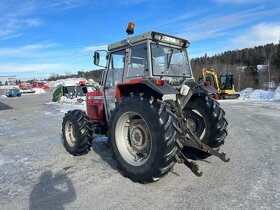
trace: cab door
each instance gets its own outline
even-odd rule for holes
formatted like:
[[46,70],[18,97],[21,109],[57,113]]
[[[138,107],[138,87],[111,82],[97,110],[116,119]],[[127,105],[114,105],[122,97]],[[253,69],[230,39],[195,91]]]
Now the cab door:
[[125,66],[125,58],[126,52],[123,48],[123,50],[112,52],[110,55],[108,68],[104,86],[104,92],[105,108],[107,119],[108,120],[109,120],[115,107],[116,97],[115,99],[116,88],[117,84],[123,82],[123,74]]

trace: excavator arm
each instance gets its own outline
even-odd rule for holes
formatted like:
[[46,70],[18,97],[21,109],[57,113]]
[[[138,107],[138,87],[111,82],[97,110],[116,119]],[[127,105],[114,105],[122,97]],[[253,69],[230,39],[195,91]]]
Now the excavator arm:
[[207,76],[211,76],[212,77],[214,82],[214,86],[220,94],[221,90],[219,85],[219,81],[217,73],[215,71],[203,68],[202,69],[202,77],[203,81],[206,81],[207,80]]

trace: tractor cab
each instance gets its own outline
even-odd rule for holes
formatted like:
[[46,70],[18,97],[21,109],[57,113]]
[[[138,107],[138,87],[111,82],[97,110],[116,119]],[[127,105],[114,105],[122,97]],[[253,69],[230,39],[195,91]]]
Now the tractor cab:
[[[134,37],[130,37],[124,40],[108,45],[108,51],[105,55],[103,51],[95,51],[94,56],[94,61],[95,65],[101,66],[106,68],[102,81],[103,89],[103,93],[105,100],[106,107],[105,108],[107,119],[109,119],[112,111],[115,107],[116,93],[122,95],[131,91],[116,88],[119,84],[128,83],[138,83],[144,80],[151,80],[157,84],[157,86],[163,86],[165,82],[172,86],[179,86],[187,79],[192,79],[192,74],[189,60],[187,52],[187,48],[190,44],[187,40],[157,32],[152,31]],[[145,89],[145,85],[139,85],[143,87],[140,87]],[[106,60],[106,67],[104,65]],[[115,92],[119,90],[121,92]]]
[[[192,76],[189,60],[186,49],[189,45],[189,41],[179,38],[152,31],[153,32],[148,32],[135,37],[130,37],[124,40],[108,45],[108,52],[104,57],[104,52],[95,51],[94,58],[94,64],[100,66],[101,60],[107,60],[107,65],[106,63],[109,78],[103,78],[105,88],[108,85],[114,85],[119,82],[127,82],[136,78],[143,78],[168,79],[172,82],[182,83],[185,78],[191,78]],[[103,58],[99,56],[103,53]]]

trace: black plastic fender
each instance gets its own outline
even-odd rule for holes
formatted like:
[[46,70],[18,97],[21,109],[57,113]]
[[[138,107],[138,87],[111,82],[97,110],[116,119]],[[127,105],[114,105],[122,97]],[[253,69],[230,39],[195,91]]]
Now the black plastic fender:
[[201,93],[209,95],[207,94],[214,94],[219,92],[215,89],[215,88],[203,85],[193,81],[188,81],[184,83],[186,84],[184,85],[188,85],[190,88],[190,92],[191,90],[193,94],[197,94]]
[[141,92],[148,93],[157,97],[157,98],[161,98],[164,95],[175,95],[179,93],[176,89],[166,82],[161,86],[157,86],[154,80],[143,79],[136,82],[137,83],[130,82],[118,84],[118,87],[120,91],[122,96],[127,95],[128,95],[132,92]]

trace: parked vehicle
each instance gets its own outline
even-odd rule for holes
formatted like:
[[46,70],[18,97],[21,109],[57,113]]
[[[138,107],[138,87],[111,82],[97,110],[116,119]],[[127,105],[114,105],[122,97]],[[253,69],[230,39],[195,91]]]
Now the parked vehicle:
[[9,90],[5,95],[8,97],[20,97],[22,93],[18,90],[20,89],[12,88],[14,89]]
[[202,78],[201,78],[204,83],[205,84],[214,87],[218,92],[217,98],[220,99],[235,99],[239,97],[240,97],[240,95],[236,93],[235,94],[234,81],[234,75],[230,74],[226,74],[220,75],[220,78],[218,75],[213,69],[208,69],[202,68]]

